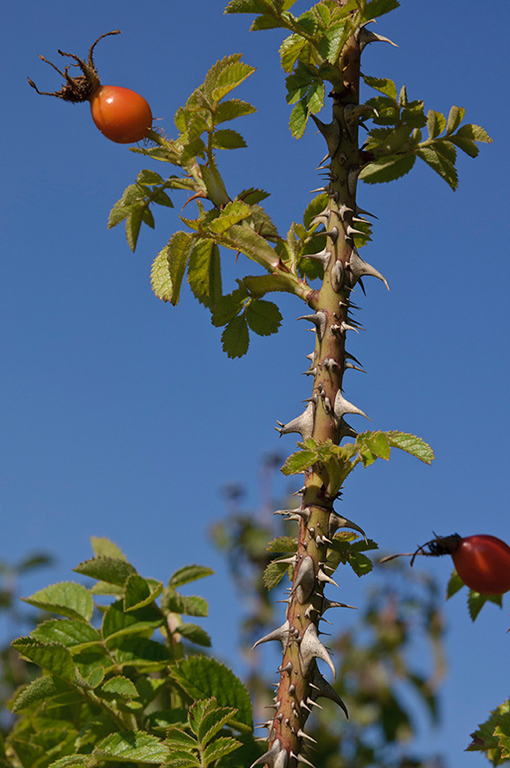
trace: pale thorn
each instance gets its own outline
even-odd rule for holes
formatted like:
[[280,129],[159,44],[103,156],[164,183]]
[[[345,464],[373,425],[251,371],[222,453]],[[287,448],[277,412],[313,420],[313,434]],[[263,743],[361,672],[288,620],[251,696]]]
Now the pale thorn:
[[320,162],[318,166],[315,170],[318,171],[324,169],[324,163],[326,163],[330,158],[331,160],[332,155],[328,152],[325,156]]
[[306,355],[306,358],[310,360],[312,362],[314,362],[318,355],[317,351],[315,350],[308,355]]
[[316,193],[327,192],[329,188],[325,187],[321,187],[310,191],[309,193],[312,194]]
[[[389,291],[389,286],[387,281],[381,273],[370,264],[362,259],[357,251],[352,250],[349,262],[346,266],[350,271],[354,280],[352,284],[359,281],[364,276],[374,276],[381,280],[386,286]],[[362,288],[363,288],[362,284],[360,283]]]
[[250,768],[253,768],[257,765],[266,765],[270,768],[286,768],[289,756],[285,748],[281,748],[280,740],[276,739],[270,749],[253,763]]
[[343,203],[339,206],[338,213],[339,217],[343,220],[345,219],[346,214],[355,212],[353,210],[353,209],[348,206],[344,203]]
[[313,743],[316,744],[318,743],[315,739],[301,729],[299,729],[296,735],[301,738],[308,740]]
[[327,321],[327,317],[326,313],[322,310],[318,310],[315,314],[303,316],[298,317],[297,320],[306,320],[313,323],[315,326],[317,334],[319,341],[322,341],[326,328]]
[[323,601],[322,610],[325,611],[331,608],[339,607],[344,608],[348,608],[352,609],[357,610],[356,606],[351,606],[351,605],[335,601],[332,601],[324,597],[323,596]]
[[329,152],[326,158],[333,156],[337,151],[341,136],[340,133],[340,126],[335,117],[330,124],[323,123],[320,119],[311,114],[312,118],[319,131],[325,139],[328,147]]
[[307,704],[308,704],[313,707],[315,707],[321,710],[323,710],[323,707],[316,702],[310,697],[308,697],[307,700]]
[[366,235],[365,231],[355,229],[350,225],[349,224],[346,228],[346,236],[350,239],[352,239],[354,235],[358,234],[359,235]]
[[306,490],[306,486],[303,486],[302,488],[297,491],[292,493],[291,495],[294,496],[298,495],[302,495],[304,494]]
[[302,561],[293,583],[291,594],[296,593],[298,601],[302,604],[306,602],[310,596],[315,586],[315,577],[314,564],[312,559],[308,554]]
[[327,358],[322,362],[322,367],[331,373],[332,372],[340,369],[340,367],[337,362],[334,358]]
[[286,620],[283,625],[269,633],[267,635],[260,639],[253,645],[252,650],[262,643],[274,641],[280,641],[283,645],[288,638],[290,627],[288,620]]
[[359,371],[364,373],[368,373],[362,368],[363,367],[357,366],[349,362],[345,361],[344,364],[344,369],[351,369]]
[[312,679],[313,687],[317,692],[314,698],[328,698],[339,706],[345,713],[347,720],[349,720],[348,710],[342,699],[328,681],[322,676],[317,668]]
[[280,564],[287,564],[295,566],[297,561],[297,555],[294,555],[294,556],[286,558],[279,559],[274,561],[275,563]]
[[299,654],[303,668],[303,673],[306,677],[314,660],[318,658],[326,662],[332,671],[334,678],[336,675],[336,671],[330,655],[319,639],[317,633],[317,629],[313,623],[310,623],[307,628],[302,638],[299,648]]
[[353,404],[346,400],[339,389],[335,397],[334,410],[335,417],[340,421],[345,414],[352,414],[364,416],[365,418],[369,418],[362,410],[358,408]]
[[341,260],[336,260],[332,267],[330,275],[331,285],[335,293],[340,293],[344,284],[345,278],[344,266]]
[[306,258],[319,261],[323,266],[325,270],[329,265],[330,260],[331,256],[331,252],[326,247],[321,251],[316,253],[310,254],[304,254],[303,257]]
[[301,754],[302,753],[296,754],[291,751],[290,756],[298,761],[307,765],[311,768],[315,768],[316,767]]
[[308,376],[310,375],[315,376],[317,372],[317,368],[315,366],[314,368],[310,368],[306,371],[302,372],[302,375],[306,375]]
[[319,570],[317,574],[317,579],[319,582],[332,584],[333,585],[337,587],[339,587],[339,585],[329,576],[323,571]]
[[278,427],[274,428],[282,435],[296,432],[300,434],[303,440],[305,440],[312,437],[315,418],[315,407],[313,403],[309,403],[309,404],[303,413],[299,416],[285,424],[278,422]]
[[352,354],[345,351],[344,354],[347,359],[352,360],[356,363],[361,366],[362,365],[360,361],[353,355]]
[[340,326],[340,333],[344,333],[349,330],[356,331],[354,332],[359,333],[359,329],[354,326],[349,324],[345,322],[342,322]]
[[338,238],[339,232],[337,227],[334,227],[329,231],[319,233],[327,236],[330,237],[333,243],[337,243],[336,242]]
[[352,521],[340,515],[333,511],[330,516],[329,521],[329,530],[331,536],[339,528],[349,528],[358,532],[362,535],[366,543],[368,541],[365,532],[362,528]]
[[367,30],[365,25],[375,20],[370,20],[365,23],[358,33],[357,38],[361,53],[368,44],[375,41],[386,42],[390,44],[395,47],[398,45],[388,38],[377,34],[371,31],[372,30]]
[[294,695],[296,688],[294,684],[290,684],[292,685],[289,685],[288,690],[289,695]]

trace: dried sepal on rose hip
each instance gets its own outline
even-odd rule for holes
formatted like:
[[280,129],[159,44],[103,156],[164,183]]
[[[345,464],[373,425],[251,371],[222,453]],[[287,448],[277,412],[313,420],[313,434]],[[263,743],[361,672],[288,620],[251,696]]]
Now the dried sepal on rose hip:
[[[62,88],[56,92],[41,92],[29,77],[28,83],[41,95],[54,96],[73,103],[89,101],[93,121],[102,134],[112,141],[118,143],[133,143],[148,137],[152,129],[152,113],[148,102],[139,94],[129,89],[118,86],[102,85],[93,58],[94,47],[101,39],[108,36],[120,34],[119,29],[99,36],[90,48],[87,61],[81,59],[75,55],[58,50],[59,55],[71,58],[75,63],[65,67],[63,72],[41,55],[40,58],[51,66],[63,77],[65,82]],[[78,67],[82,74],[71,78],[69,71],[71,66]]]
[[458,533],[443,537],[438,536],[421,546],[413,553],[403,553],[383,558],[380,562],[384,562],[400,556],[411,556],[411,566],[417,555],[434,556],[450,555],[456,570],[462,581],[471,589],[481,594],[488,595],[500,595],[510,590],[510,548],[505,542],[498,538],[487,534],[479,534],[466,537],[461,537]]

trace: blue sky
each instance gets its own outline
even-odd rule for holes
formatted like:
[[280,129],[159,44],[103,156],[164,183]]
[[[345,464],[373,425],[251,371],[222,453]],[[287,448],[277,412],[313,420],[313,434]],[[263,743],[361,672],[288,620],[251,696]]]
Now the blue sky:
[[[70,568],[89,556],[89,535],[109,536],[122,547],[142,574],[164,579],[179,566],[196,561],[215,567],[218,575],[199,586],[211,603],[210,631],[217,652],[241,670],[235,655],[235,628],[240,613],[222,561],[209,542],[208,527],[224,513],[221,487],[236,480],[248,485],[247,504],[256,506],[258,460],[263,453],[294,450],[294,437],[278,438],[273,426],[298,414],[311,382],[301,374],[311,338],[295,320],[303,311],[296,299],[283,297],[284,322],[279,336],[254,340],[246,358],[232,362],[225,355],[207,313],[184,289],[181,305],[174,309],[156,300],[148,285],[151,261],[180,224],[178,217],[184,199],[174,196],[175,208],[156,211],[156,231],[143,231],[136,254],[129,252],[122,229],[106,230],[108,211],[142,167],[151,167],[143,158],[105,139],[93,126],[87,105],[70,105],[37,96],[25,81],[28,74],[43,91],[60,88],[58,77],[37,55],[57,61],[57,47],[84,55],[98,34],[119,28],[124,34],[101,42],[95,57],[103,82],[127,86],[142,93],[171,136],[175,111],[218,58],[239,51],[258,70],[238,93],[258,108],[256,115],[238,121],[249,148],[224,154],[222,168],[230,192],[254,185],[272,192],[266,206],[281,230],[300,217],[317,183],[316,167],[324,152],[322,139],[310,126],[300,143],[290,137],[283,77],[276,54],[280,32],[248,33],[249,16],[222,16],[223,0],[152,1],[149,12],[133,1],[88,2],[54,0],[50,5],[31,0],[6,5],[0,36],[4,59],[1,228],[2,233],[0,497],[2,526],[0,559],[14,560],[36,549],[58,553],[58,566],[23,586],[25,593],[70,576]],[[372,418],[372,428],[412,431],[429,441],[437,454],[432,468],[403,455],[350,476],[341,511],[358,521],[384,550],[407,551],[437,533],[492,533],[510,542],[508,463],[508,190],[506,153],[508,4],[498,3],[484,16],[478,4],[432,0],[426,3],[403,2],[401,9],[379,20],[377,30],[400,46],[372,45],[364,52],[364,73],[393,78],[428,107],[447,113],[452,103],[465,107],[467,120],[482,125],[495,140],[474,159],[459,157],[460,188],[455,193],[423,163],[393,185],[360,186],[358,203],[380,217],[365,255],[389,279],[390,294],[379,281],[367,281],[367,298],[360,297],[365,332],[350,343],[370,375],[346,373],[346,395]],[[423,732],[423,745],[448,752],[451,768],[486,765],[481,755],[462,753],[471,731],[507,696],[508,598],[502,612],[490,605],[473,627],[461,595],[446,604],[450,669],[443,693],[444,727],[439,731]],[[346,575],[343,600],[362,601],[360,585]],[[446,583],[451,563],[433,560],[424,564]],[[232,266],[226,276],[233,283],[237,273]]]

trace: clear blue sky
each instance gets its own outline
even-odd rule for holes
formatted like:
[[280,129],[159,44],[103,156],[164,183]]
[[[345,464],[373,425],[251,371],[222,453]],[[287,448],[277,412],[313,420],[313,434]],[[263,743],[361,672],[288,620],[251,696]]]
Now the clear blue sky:
[[[235,656],[235,627],[240,613],[223,564],[208,539],[208,526],[224,513],[220,488],[233,480],[249,484],[248,504],[257,504],[257,463],[262,453],[295,448],[292,435],[279,441],[273,426],[298,414],[311,382],[301,375],[311,337],[295,319],[303,311],[296,299],[284,298],[285,321],[279,336],[254,341],[247,357],[235,362],[226,358],[207,313],[185,291],[177,310],[156,300],[149,286],[150,263],[176,228],[182,199],[175,195],[176,208],[156,211],[156,230],[143,232],[136,255],[129,251],[121,228],[106,231],[108,211],[140,169],[151,165],[125,147],[110,143],[94,128],[87,105],[74,106],[38,96],[26,85],[27,74],[45,91],[61,87],[57,74],[37,59],[40,53],[56,61],[58,47],[84,56],[96,36],[118,27],[124,34],[102,42],[95,57],[103,81],[141,91],[171,136],[174,112],[217,59],[240,50],[257,70],[238,94],[258,106],[258,114],[238,121],[249,147],[223,156],[228,190],[257,186],[272,192],[266,206],[282,231],[300,216],[318,179],[313,170],[324,153],[322,140],[311,127],[299,144],[288,133],[283,77],[276,53],[280,32],[248,33],[249,16],[222,16],[224,0],[155,0],[145,8],[135,0],[26,2],[6,4],[0,31],[3,59],[1,228],[2,232],[0,496],[2,527],[0,559],[14,560],[37,548],[59,554],[58,567],[23,586],[25,593],[70,576],[70,568],[90,555],[89,535],[114,538],[143,574],[163,579],[179,566],[195,561],[214,566],[218,575],[198,586],[211,602],[210,630],[217,653],[242,670]],[[380,282],[367,280],[367,299],[361,297],[364,332],[350,344],[370,374],[347,373],[345,394],[372,418],[372,427],[418,433],[434,446],[437,458],[431,468],[403,455],[350,477],[342,510],[361,524],[384,550],[407,551],[437,533],[492,533],[510,541],[508,445],[508,285],[508,162],[506,150],[509,5],[497,1],[489,14],[478,2],[431,0],[427,3],[403,2],[401,9],[380,20],[377,30],[400,46],[371,45],[364,55],[364,73],[393,78],[428,107],[447,113],[452,103],[466,107],[468,121],[483,125],[495,140],[476,159],[459,158],[460,189],[455,193],[422,162],[410,175],[390,185],[360,187],[359,204],[380,216],[365,256],[389,278],[390,294]],[[490,605],[472,627],[461,595],[446,604],[450,669],[443,693],[444,728],[423,735],[423,745],[448,752],[450,768],[487,765],[479,754],[461,754],[470,733],[508,694],[508,597],[502,612]],[[361,601],[360,585],[346,575],[345,601]],[[446,584],[450,562],[426,562]]]

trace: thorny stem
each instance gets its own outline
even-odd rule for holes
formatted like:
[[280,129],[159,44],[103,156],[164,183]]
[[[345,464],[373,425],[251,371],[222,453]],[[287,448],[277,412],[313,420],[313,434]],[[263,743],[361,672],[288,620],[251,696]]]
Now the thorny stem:
[[[340,58],[338,84],[331,94],[333,101],[333,121],[327,124],[314,120],[327,142],[329,166],[327,170],[328,204],[315,220],[324,224],[327,232],[327,245],[322,257],[325,269],[324,281],[314,304],[316,314],[310,317],[316,328],[316,341],[309,372],[313,377],[312,395],[305,412],[289,430],[283,425],[281,432],[296,431],[321,443],[329,439],[338,444],[343,437],[354,433],[342,418],[348,413],[365,414],[342,396],[342,381],[346,363],[345,339],[348,331],[355,330],[357,324],[349,314],[355,309],[350,299],[352,288],[367,273],[385,280],[380,274],[360,258],[354,246],[353,237],[357,219],[356,192],[357,177],[362,167],[369,159],[358,146],[358,125],[362,110],[359,105],[360,57],[362,46],[357,35],[347,41]],[[276,639],[282,641],[283,657],[272,719],[266,724],[269,729],[269,749],[257,762],[273,768],[295,768],[299,762],[309,763],[303,748],[310,739],[303,730],[316,699],[322,696],[332,699],[346,711],[340,698],[318,669],[317,660],[322,660],[334,671],[333,663],[326,648],[319,639],[319,625],[323,612],[334,605],[323,596],[324,585],[332,581],[325,564],[328,544],[336,528],[333,500],[327,496],[328,477],[325,468],[317,464],[305,474],[302,505],[298,513],[300,520],[297,554],[293,562],[294,576],[288,599],[285,624],[260,641]]]

